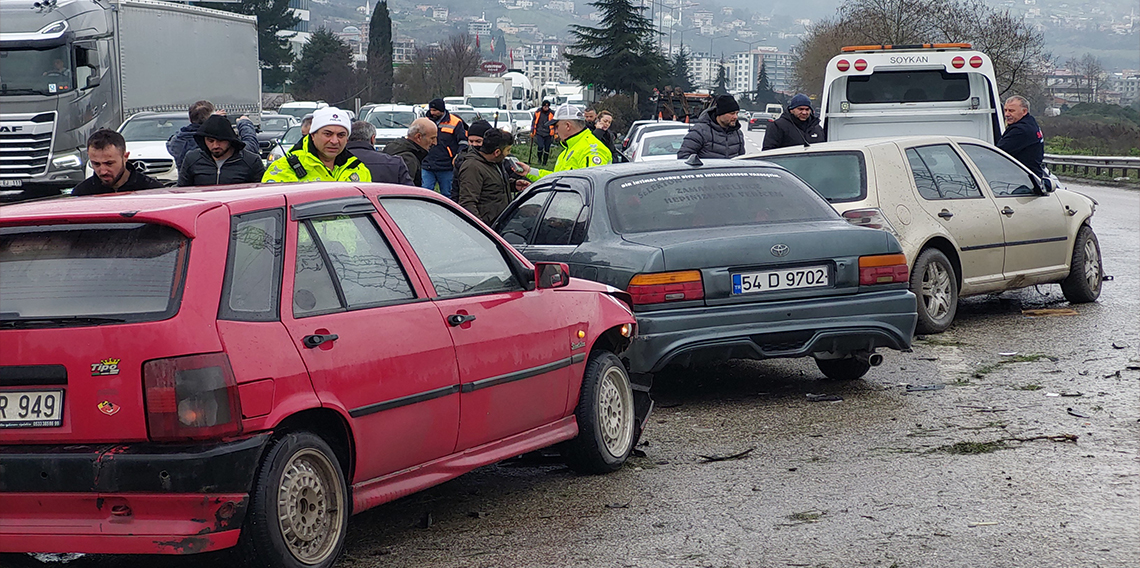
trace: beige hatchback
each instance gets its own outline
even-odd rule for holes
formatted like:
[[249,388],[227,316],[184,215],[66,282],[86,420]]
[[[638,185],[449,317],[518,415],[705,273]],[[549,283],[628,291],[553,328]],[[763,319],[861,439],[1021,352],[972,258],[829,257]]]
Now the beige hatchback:
[[850,223],[893,232],[902,245],[911,269],[911,288],[918,298],[918,333],[938,333],[947,329],[955,317],[958,297],[996,292],[1044,283],[1059,282],[1066,298],[1073,303],[1093,302],[1099,297],[1103,275],[1099,245],[1090,223],[1097,202],[1076,192],[1055,188],[1055,182],[1038,178],[1006,153],[988,143],[973,138],[941,136],[849,140],[773,150],[742,157],[773,162],[794,172],[827,199]]

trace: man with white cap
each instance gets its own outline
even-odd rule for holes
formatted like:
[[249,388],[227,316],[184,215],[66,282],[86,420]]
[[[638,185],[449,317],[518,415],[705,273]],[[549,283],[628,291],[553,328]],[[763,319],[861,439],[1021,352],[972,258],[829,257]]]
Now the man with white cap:
[[270,164],[262,179],[262,183],[287,182],[339,181],[371,182],[371,175],[366,165],[349,152],[345,151],[351,129],[351,119],[346,111],[333,107],[325,107],[314,112],[309,135],[300,140],[300,147],[292,150],[283,157]]
[[565,150],[558,156],[554,169],[550,171],[538,169],[532,169],[529,165],[521,163],[524,175],[532,182],[551,173],[609,164],[612,162],[612,153],[592,132],[587,126],[583,110],[568,103],[558,107],[553,116],[555,136],[564,144]]

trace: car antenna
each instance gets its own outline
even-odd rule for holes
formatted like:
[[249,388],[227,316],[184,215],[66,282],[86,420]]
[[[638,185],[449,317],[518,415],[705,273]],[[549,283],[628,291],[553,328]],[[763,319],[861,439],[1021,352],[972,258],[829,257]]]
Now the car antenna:
[[685,165],[692,166],[696,167],[704,165],[698,154],[693,154],[685,160]]

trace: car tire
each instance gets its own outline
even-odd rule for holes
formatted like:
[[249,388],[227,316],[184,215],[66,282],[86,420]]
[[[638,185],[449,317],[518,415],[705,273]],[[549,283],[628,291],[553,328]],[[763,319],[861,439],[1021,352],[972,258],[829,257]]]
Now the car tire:
[[579,401],[575,413],[579,430],[578,436],[564,445],[562,454],[570,468],[581,473],[608,473],[620,469],[632,451],[636,438],[634,398],[631,383],[625,367],[613,353],[595,350],[587,363],[581,388]]
[[953,265],[941,250],[930,248],[923,251],[916,260],[910,277],[910,288],[916,296],[918,316],[916,334],[935,334],[944,332],[952,323],[956,314],[958,298],[957,278]]
[[820,371],[830,380],[849,381],[860,379],[869,371],[871,367],[870,363],[862,361],[854,357],[848,357],[833,359],[815,359],[816,364]]
[[299,568],[327,568],[333,565],[343,549],[350,509],[349,495],[341,465],[332,450],[324,440],[310,432],[292,432],[274,440],[264,456],[250,502],[239,546],[246,563],[251,566]]
[[1089,303],[1098,299],[1102,287],[1103,277],[1103,265],[1097,237],[1088,225],[1082,225],[1077,233],[1072,254],[1070,273],[1061,283],[1062,292],[1067,300],[1071,303]]

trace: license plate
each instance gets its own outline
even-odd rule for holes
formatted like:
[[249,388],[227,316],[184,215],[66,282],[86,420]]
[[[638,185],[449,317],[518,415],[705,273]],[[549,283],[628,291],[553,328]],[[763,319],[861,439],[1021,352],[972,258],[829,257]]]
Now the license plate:
[[789,269],[756,272],[736,273],[732,274],[733,287],[732,291],[733,295],[783,290],[819,287],[824,287],[830,285],[828,266],[809,266]]
[[17,179],[0,179],[0,188],[7,187],[7,188],[20,187],[22,186],[23,180]]
[[63,398],[64,390],[45,390],[43,391],[0,391],[0,428],[39,427],[58,427],[62,425]]

